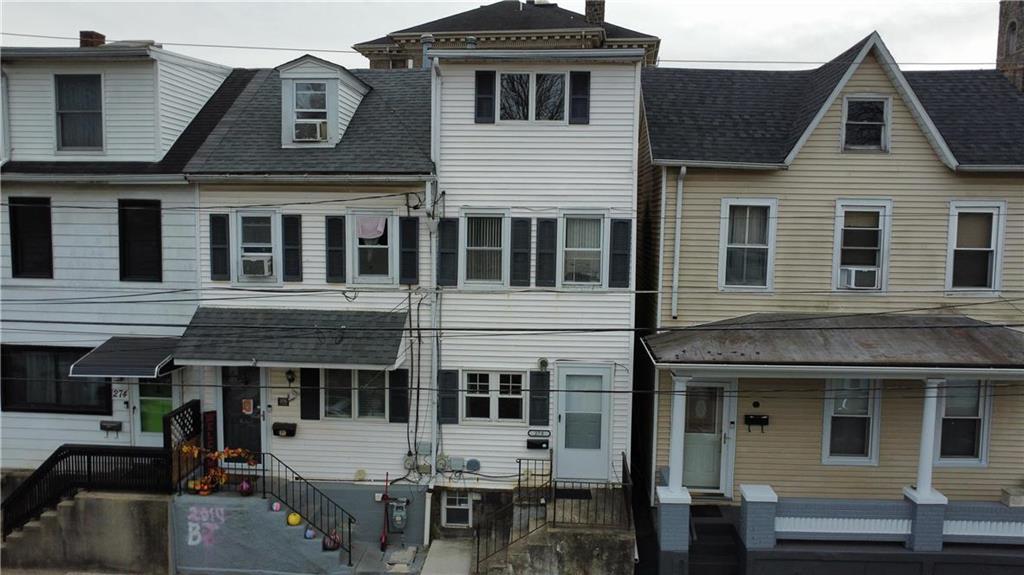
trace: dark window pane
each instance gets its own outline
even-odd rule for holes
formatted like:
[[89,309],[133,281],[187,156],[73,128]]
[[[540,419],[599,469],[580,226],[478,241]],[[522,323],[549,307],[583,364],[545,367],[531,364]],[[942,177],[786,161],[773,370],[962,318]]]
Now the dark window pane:
[[359,259],[358,263],[360,275],[389,275],[388,254],[388,250],[384,248],[378,248],[360,247],[358,251]]
[[725,284],[732,286],[767,286],[767,248],[727,248]]
[[468,418],[490,418],[490,398],[488,397],[466,396],[466,403],[465,416]]
[[536,74],[536,95],[535,100],[537,109],[536,120],[543,120],[560,121],[564,119],[565,76],[561,74]]
[[879,247],[880,234],[880,230],[858,229],[843,229],[843,245],[847,247]]
[[884,122],[885,101],[879,100],[866,101],[860,100],[851,100],[847,102],[847,121],[852,122],[875,122],[879,123]]
[[501,74],[501,120],[527,120],[529,116],[529,96],[530,78],[529,74]]
[[162,281],[162,254],[161,203],[155,200],[119,200],[119,231],[120,275],[121,281]]
[[946,418],[942,420],[941,443],[941,457],[978,458],[981,419],[954,419]]
[[878,266],[877,259],[878,251],[874,249],[853,249],[847,248],[842,250],[841,257],[841,265],[846,266]]
[[58,114],[59,134],[59,148],[63,149],[70,148],[102,148],[102,118],[99,112],[63,112]]
[[469,514],[470,512],[468,508],[456,508],[448,507],[446,510],[446,523],[453,525],[469,525]]
[[101,80],[99,75],[56,75],[56,83],[58,111],[99,111],[101,107]]
[[845,141],[846,146],[855,147],[881,148],[883,126],[880,124],[846,124]]
[[830,456],[844,456],[865,457],[869,456],[870,434],[870,419],[863,417],[833,417],[831,423]]
[[992,252],[987,250],[981,251],[974,251],[956,250],[954,254],[952,286],[958,288],[992,288],[991,277]]
[[978,248],[987,249],[992,247],[993,213],[958,213],[957,222],[956,248]]
[[97,378],[70,378],[69,373],[72,364],[91,350],[87,349],[47,347],[3,346],[2,371],[0,382],[2,389],[2,406],[4,411],[30,411],[64,413],[111,414],[111,386],[106,380]]
[[515,398],[499,398],[498,403],[498,415],[499,419],[522,419],[522,398],[517,397]]
[[53,278],[52,261],[52,239],[50,198],[29,198],[9,197],[10,234],[12,275],[16,277]]
[[101,80],[99,75],[56,75],[55,80],[58,141],[58,148],[102,148],[102,97]]
[[358,413],[360,417],[385,417],[386,387],[385,373],[381,371],[358,370]]
[[325,417],[342,417],[347,418],[352,416],[352,372],[348,370],[341,370],[329,369],[324,371],[325,375]]

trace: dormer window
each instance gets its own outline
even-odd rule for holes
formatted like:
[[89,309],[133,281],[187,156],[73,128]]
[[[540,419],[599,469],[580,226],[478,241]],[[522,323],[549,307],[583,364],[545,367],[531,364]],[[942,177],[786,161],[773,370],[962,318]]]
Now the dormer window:
[[328,140],[327,103],[327,82],[306,82],[294,83],[294,122],[293,141],[298,142],[322,142]]
[[847,151],[889,151],[889,101],[888,97],[866,96],[849,96],[844,101],[843,136],[843,149]]
[[100,74],[62,74],[55,76],[57,150],[103,150],[102,112],[102,84]]

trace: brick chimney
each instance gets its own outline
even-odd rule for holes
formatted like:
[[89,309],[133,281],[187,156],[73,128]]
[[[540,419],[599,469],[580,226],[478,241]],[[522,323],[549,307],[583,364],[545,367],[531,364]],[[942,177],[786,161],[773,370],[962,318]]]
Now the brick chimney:
[[594,26],[600,26],[604,24],[605,18],[605,0],[586,0],[585,5],[585,18],[588,23]]
[[79,32],[80,43],[80,47],[97,47],[105,44],[105,35],[94,31],[83,30]]
[[1024,2],[1001,0],[1000,5],[996,67],[1014,83],[1018,89],[1024,91]]

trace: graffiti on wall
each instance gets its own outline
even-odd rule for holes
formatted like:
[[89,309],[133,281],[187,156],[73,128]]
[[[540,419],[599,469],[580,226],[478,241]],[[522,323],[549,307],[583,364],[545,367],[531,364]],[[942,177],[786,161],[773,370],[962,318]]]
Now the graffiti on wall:
[[216,533],[227,520],[227,513],[223,506],[198,506],[194,505],[189,507],[187,518],[188,528],[187,542],[189,546],[198,546],[211,547],[216,544]]

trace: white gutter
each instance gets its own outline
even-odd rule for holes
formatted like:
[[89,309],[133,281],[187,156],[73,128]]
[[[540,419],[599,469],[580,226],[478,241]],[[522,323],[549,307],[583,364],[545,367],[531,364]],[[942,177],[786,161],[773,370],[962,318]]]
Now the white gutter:
[[[180,358],[174,357],[175,365],[188,366],[236,366],[294,368],[297,362],[267,361],[255,359],[245,360],[212,360]],[[303,367],[330,369],[357,369],[381,371],[386,370],[393,370],[397,368],[397,363],[387,364],[362,364],[340,363],[310,363],[302,362]]]
[[125,174],[104,175],[96,174],[52,174],[18,173],[4,173],[2,177],[4,181],[11,182],[38,183],[50,183],[54,182],[65,183],[110,184],[122,185],[127,184],[141,185],[146,184],[156,184],[160,185],[175,184],[183,184],[188,183],[182,174],[141,174],[137,175]]
[[674,232],[674,249],[672,274],[671,315],[672,319],[677,319],[678,315],[678,298],[681,240],[683,199],[684,179],[686,174],[687,168],[684,166],[679,168],[679,173],[677,177],[677,181]]
[[655,159],[651,161],[655,165],[675,167],[679,166],[683,167],[700,168],[732,169],[743,170],[784,170],[789,168],[786,164],[766,163],[738,162],[719,162],[713,161],[691,160]]
[[349,175],[341,174],[335,175],[327,174],[187,174],[188,180],[195,182],[208,183],[319,183],[356,184],[360,183],[371,184],[416,183],[433,181],[436,176],[429,174],[407,174],[385,175],[381,174]]
[[1024,171],[1024,165],[967,165],[961,164],[956,167],[956,172],[972,172],[987,173],[1010,172],[1019,173]]
[[1024,368],[1004,368],[926,367],[903,367],[844,365],[791,365],[769,364],[704,364],[663,362],[655,364],[657,368],[670,369],[685,376],[756,377],[768,376],[776,377],[812,378],[821,377],[871,377],[917,379],[940,377],[978,379],[1024,380]]
[[641,60],[645,54],[645,50],[641,49],[581,49],[559,50],[492,50],[480,49],[428,50],[428,56],[437,59],[473,61],[486,60],[546,60],[550,61],[577,60],[593,60],[634,61]]
[[656,328],[660,329],[662,322],[661,318],[663,286],[664,252],[665,248],[664,243],[664,232],[666,221],[666,214],[667,178],[668,168],[663,166],[661,167],[660,213],[660,219],[658,243],[657,281],[655,283],[657,307],[656,308]]

